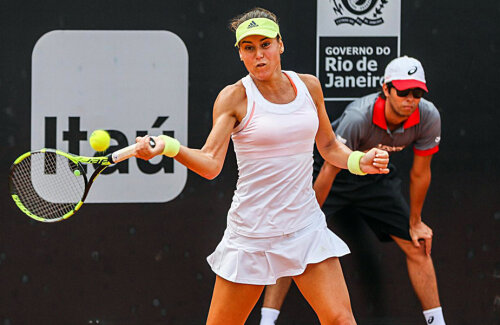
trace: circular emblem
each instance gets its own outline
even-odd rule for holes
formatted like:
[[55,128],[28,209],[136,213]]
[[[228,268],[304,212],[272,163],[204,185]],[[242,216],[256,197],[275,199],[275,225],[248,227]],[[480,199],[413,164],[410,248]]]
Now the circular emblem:
[[342,0],[342,3],[347,10],[356,15],[361,15],[366,13],[372,9],[375,5],[377,2],[377,0]]

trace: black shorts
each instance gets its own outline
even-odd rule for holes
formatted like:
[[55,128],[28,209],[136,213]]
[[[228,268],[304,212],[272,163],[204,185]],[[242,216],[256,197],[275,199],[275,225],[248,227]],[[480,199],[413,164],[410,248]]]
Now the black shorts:
[[[356,215],[364,219],[369,226],[381,241],[392,241],[390,234],[403,239],[411,240],[409,233],[409,207],[401,191],[401,180],[397,175],[395,167],[390,165],[390,173],[385,175],[371,175],[359,176],[351,174],[347,170],[343,170],[337,175],[329,195],[322,208],[327,218],[335,215],[339,217],[347,209],[350,215]],[[315,168],[315,176],[319,169]]]

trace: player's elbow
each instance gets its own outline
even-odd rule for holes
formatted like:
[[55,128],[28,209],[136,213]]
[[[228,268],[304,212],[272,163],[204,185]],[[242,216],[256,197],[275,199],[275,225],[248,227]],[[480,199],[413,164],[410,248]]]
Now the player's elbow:
[[201,176],[209,180],[212,180],[217,177],[220,173],[222,169],[222,165],[217,164],[213,164],[213,165],[199,173]]
[[323,158],[328,157],[329,153],[332,152],[339,150],[340,146],[338,142],[339,141],[334,138],[333,137],[332,141],[322,142],[316,142],[316,144],[318,151]]
[[214,173],[209,173],[201,174],[201,176],[209,180],[213,180],[214,179],[218,176],[220,172],[216,172]]

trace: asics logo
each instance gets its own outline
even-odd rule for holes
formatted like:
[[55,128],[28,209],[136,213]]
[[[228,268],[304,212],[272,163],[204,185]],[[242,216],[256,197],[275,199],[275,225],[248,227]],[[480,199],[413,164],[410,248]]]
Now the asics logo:
[[414,66],[408,71],[408,75],[412,75],[417,72],[417,68],[418,67]]
[[256,21],[252,21],[247,27],[247,29],[254,28],[254,27],[258,27],[259,25],[254,22]]

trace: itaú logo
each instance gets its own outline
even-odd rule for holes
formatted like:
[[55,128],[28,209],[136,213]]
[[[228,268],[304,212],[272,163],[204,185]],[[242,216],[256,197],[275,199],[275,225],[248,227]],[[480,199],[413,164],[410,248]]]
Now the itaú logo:
[[[176,137],[182,144],[187,145],[188,53],[183,41],[175,34],[165,31],[52,31],[42,36],[33,48],[32,72],[31,149],[54,148],[74,154],[93,157],[103,155],[92,150],[87,140],[93,130],[100,129],[107,130],[111,137],[110,152],[134,143],[137,136],[163,134]],[[93,203],[165,202],[175,199],[183,190],[187,176],[187,168],[170,158],[160,156],[148,161],[133,158],[107,168],[85,201]],[[94,172],[90,164],[85,172]]]
[[345,24],[356,25],[361,25],[376,26],[384,23],[382,16],[384,6],[388,3],[388,0],[331,0],[332,4],[332,8],[335,15],[339,17],[334,20],[337,25]]
[[[163,116],[157,117],[150,130],[135,130],[131,137],[127,137],[126,132],[115,129],[106,129],[111,138],[111,146],[104,152],[97,152],[89,151],[90,144],[87,142],[92,130],[81,129],[81,117],[77,116],[71,116],[67,118],[67,123],[62,130],[58,129],[57,122],[58,118],[53,116],[48,116],[44,118],[44,148],[63,148],[70,153],[77,155],[92,155],[95,157],[101,157],[134,143],[136,137],[149,134],[154,135],[158,135],[162,134],[175,137],[175,130],[162,130],[161,127],[168,118],[168,116]],[[107,175],[115,173],[122,174],[126,174],[130,173],[130,163],[136,163],[139,171],[145,174],[170,173],[174,173],[174,163],[173,159],[162,155],[158,162],[139,160],[126,160],[116,165],[110,166],[100,174]],[[100,158],[89,159],[89,163],[98,163]],[[87,171],[87,165],[82,165],[82,168]],[[59,124],[65,125],[65,121]]]

